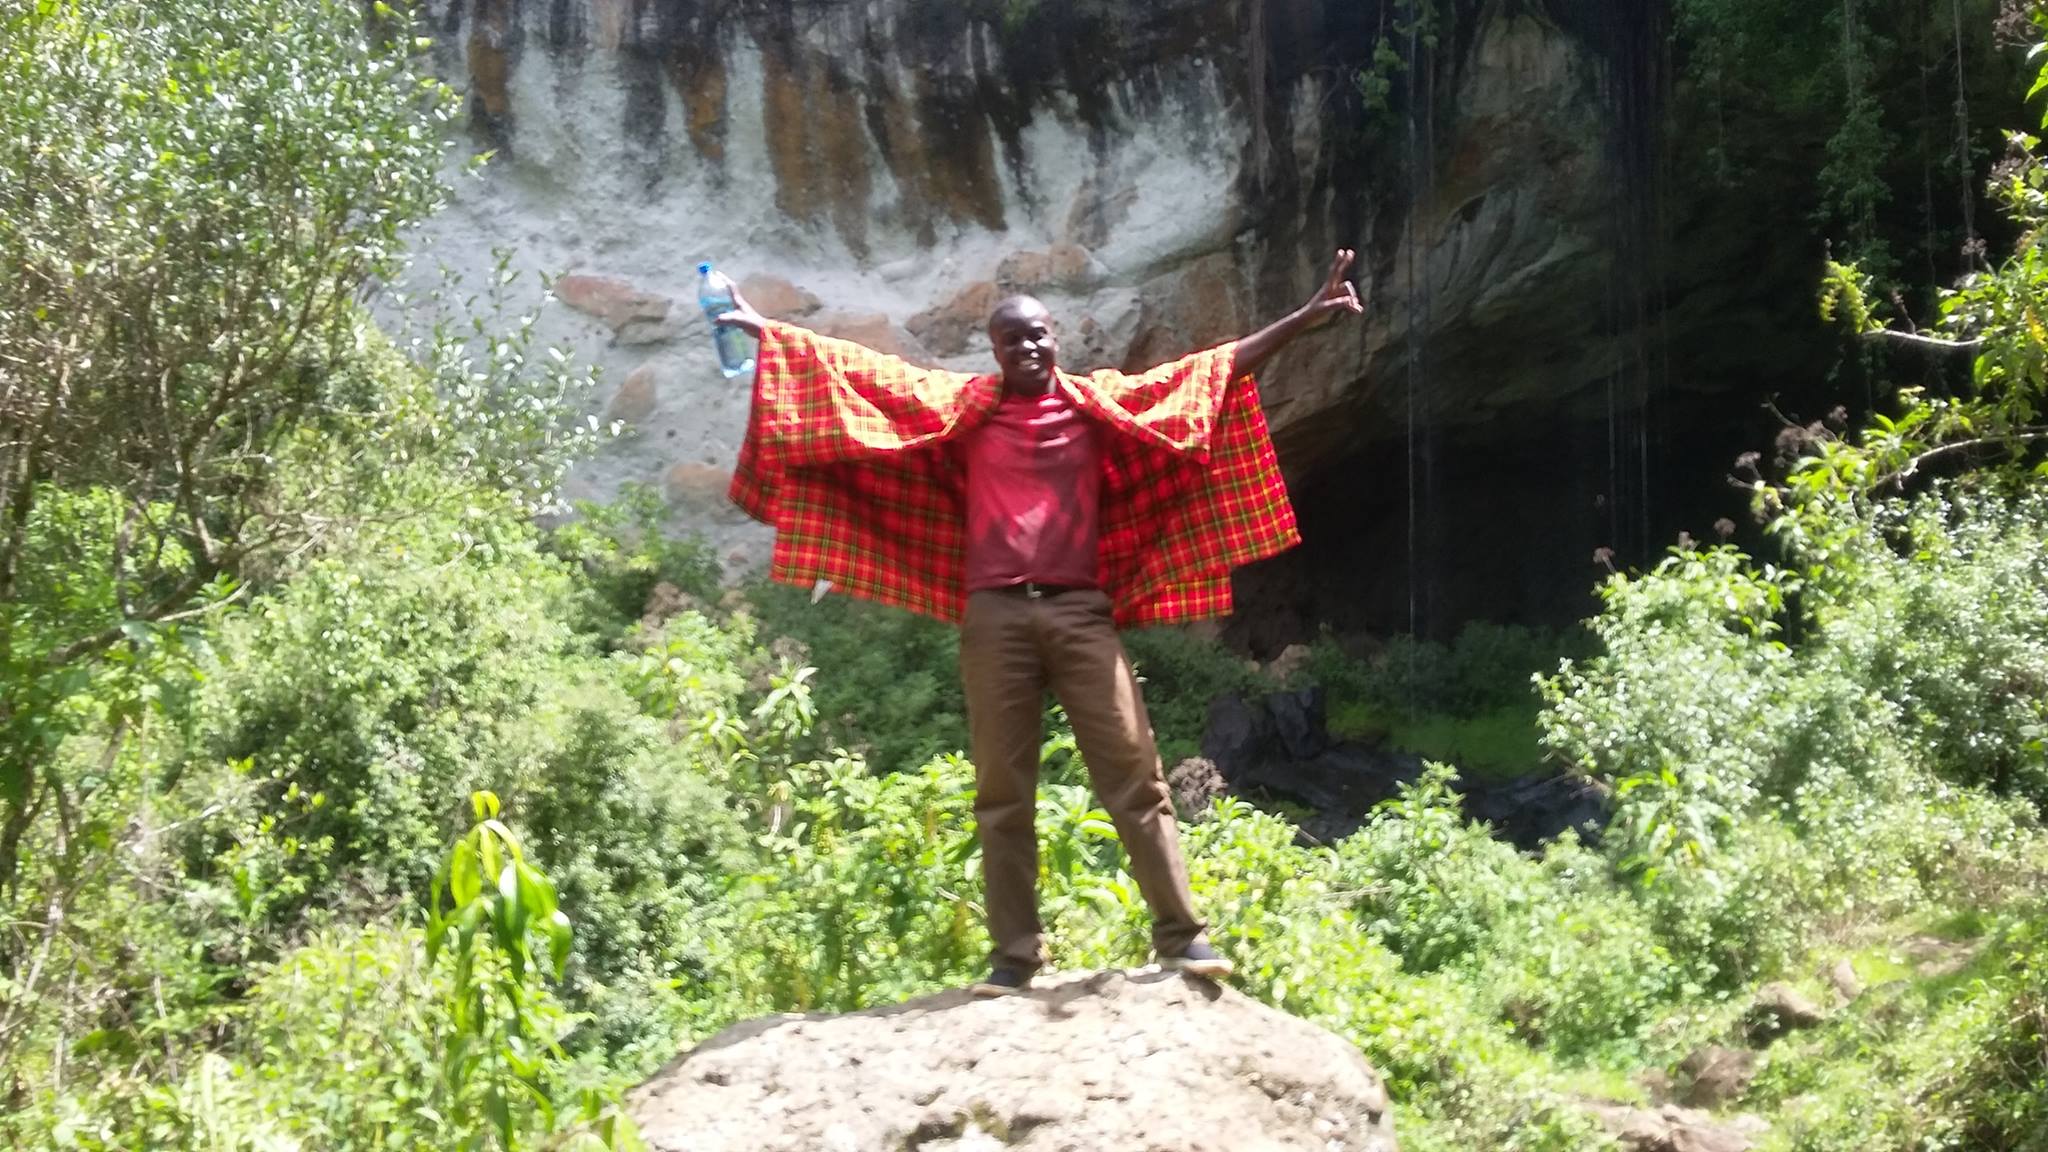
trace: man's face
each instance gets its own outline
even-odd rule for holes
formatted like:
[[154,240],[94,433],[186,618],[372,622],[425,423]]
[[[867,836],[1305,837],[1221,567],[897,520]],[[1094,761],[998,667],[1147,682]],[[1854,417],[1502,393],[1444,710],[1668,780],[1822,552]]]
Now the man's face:
[[1050,314],[1039,301],[1021,297],[1000,306],[990,321],[990,335],[994,353],[1007,389],[1024,394],[1039,394],[1050,388],[1056,364],[1058,345]]

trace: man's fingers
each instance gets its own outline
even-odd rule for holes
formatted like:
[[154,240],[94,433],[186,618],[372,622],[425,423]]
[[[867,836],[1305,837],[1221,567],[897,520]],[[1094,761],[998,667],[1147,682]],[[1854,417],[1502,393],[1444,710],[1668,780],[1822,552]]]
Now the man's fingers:
[[1325,286],[1325,294],[1332,297],[1348,287],[1345,277],[1355,261],[1355,251],[1350,249],[1338,249],[1335,255]]

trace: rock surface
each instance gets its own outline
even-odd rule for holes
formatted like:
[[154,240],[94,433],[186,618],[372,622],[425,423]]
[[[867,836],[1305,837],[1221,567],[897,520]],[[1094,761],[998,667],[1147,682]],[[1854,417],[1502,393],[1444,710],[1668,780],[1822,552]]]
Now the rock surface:
[[[709,454],[729,466],[745,425],[744,388],[721,381],[693,295],[696,263],[708,258],[746,283],[770,274],[795,291],[758,291],[757,305],[786,318],[833,308],[953,369],[987,369],[982,329],[993,292],[1040,293],[1062,323],[1067,368],[1132,367],[1240,334],[1305,299],[1339,244],[1364,252],[1358,277],[1375,303],[1365,321],[1291,351],[1264,373],[1269,415],[1287,468],[1312,472],[1360,445],[1389,443],[1408,348],[1425,338],[1444,350],[1429,384],[1448,420],[1511,431],[1503,407],[1580,404],[1612,394],[1612,372],[1635,337],[1583,302],[1607,292],[1615,188],[1603,47],[1588,31],[1481,0],[1459,0],[1441,49],[1436,169],[1411,181],[1398,157],[1407,129],[1366,116],[1351,78],[1370,65],[1377,34],[1366,10],[1325,0],[1246,5],[1170,0],[1110,6],[923,4],[706,5],[564,0],[545,5],[422,0],[435,69],[466,95],[472,144],[498,156],[427,229],[432,259],[480,282],[506,249],[518,273],[577,272],[557,289],[571,307],[543,317],[538,333],[621,379],[654,346],[672,361],[676,390],[639,435],[579,469],[582,490],[600,497]],[[677,527],[710,531],[713,545],[765,555],[766,531],[679,516]],[[1412,308],[1419,285],[1439,303]],[[596,337],[579,310],[611,330]]]
[[[1356,247],[1367,314],[1293,346],[1261,370],[1267,416],[1304,521],[1304,547],[1240,582],[1238,602],[1276,636],[1231,635],[1264,657],[1316,627],[1423,630],[1468,617],[1565,621],[1585,615],[1593,548],[1653,556],[1684,523],[1659,492],[1722,492],[1727,461],[1752,443],[1722,413],[1747,408],[1712,394],[1819,379],[1836,354],[1832,340],[1786,349],[1785,324],[1811,328],[1813,257],[1804,211],[1766,212],[1711,182],[1669,190],[1653,170],[1668,53],[1642,49],[1663,35],[1663,6],[1623,0],[1443,0],[1429,58],[1399,71],[1432,77],[1427,107],[1365,107],[1357,78],[1378,68],[1384,6],[1324,0],[1138,0],[1125,4],[843,2],[784,4],[419,0],[435,70],[466,95],[472,144],[497,156],[424,231],[420,276],[444,265],[481,284],[509,251],[514,309],[543,273],[580,272],[560,294],[604,323],[602,329],[567,307],[542,314],[536,334],[621,378],[658,347],[674,387],[641,431],[578,467],[579,494],[601,498],[707,455],[730,467],[746,426],[745,384],[722,380],[693,294],[697,262],[802,288],[761,305],[773,316],[832,309],[952,370],[987,370],[982,327],[993,292],[1032,290],[1055,312],[1066,368],[1143,367],[1274,320],[1308,296],[1337,246]],[[720,555],[766,557],[765,528],[677,513],[674,528],[704,532]]]
[[660,377],[655,365],[650,363],[638,367],[628,375],[607,403],[605,417],[635,424],[644,421],[655,411],[659,403]]
[[820,313],[810,318],[808,325],[820,334],[861,344],[868,348],[918,364],[931,364],[932,356],[915,336],[892,323],[885,313],[853,313],[836,311]]
[[822,306],[820,299],[804,288],[780,277],[757,273],[743,278],[739,283],[740,294],[758,311],[769,318],[791,320],[807,316],[819,310]]
[[983,280],[971,283],[963,287],[949,299],[914,315],[905,322],[908,330],[933,350],[946,355],[957,355],[967,352],[976,340],[986,341],[987,322],[995,306],[1006,294],[994,281]]
[[1396,1148],[1388,1098],[1379,1077],[1349,1042],[1228,990],[1183,977],[1143,971],[1068,974],[1044,979],[1026,996],[979,1002],[958,991],[843,1016],[778,1017],[737,1025],[685,1054],[631,1094],[628,1105],[646,1140],[656,1152],[886,1152],[985,1149],[1194,1152],[1392,1152]]
[[1650,1109],[1613,1105],[1596,1105],[1591,1110],[1626,1152],[1745,1152],[1755,1146],[1755,1138],[1769,1128],[1759,1118],[1745,1115],[1725,1123],[1706,1113],[1671,1105]]
[[1762,987],[1744,1018],[1744,1026],[1749,1039],[1756,1043],[1766,1043],[1789,1032],[1817,1027],[1827,1019],[1826,1011],[1790,985],[1782,982],[1772,982]]
[[1199,822],[1206,819],[1214,801],[1228,793],[1228,784],[1214,763],[1200,756],[1182,760],[1168,772],[1168,782],[1178,816],[1185,822]]
[[623,278],[587,273],[573,273],[560,277],[554,284],[555,295],[567,306],[596,318],[617,330],[636,322],[660,322],[668,319],[673,302],[665,296],[641,289]]
[[731,517],[739,514],[737,508],[726,498],[732,477],[730,472],[714,465],[684,462],[673,465],[664,476],[663,491],[671,503],[703,515]]
[[1685,1103],[1699,1108],[1715,1108],[1739,1099],[1755,1079],[1757,1060],[1755,1052],[1709,1044],[1693,1052],[1681,1064],[1680,1069],[1686,1078]]
[[[1247,699],[1230,694],[1211,701],[1201,751],[1235,793],[1291,800],[1316,810],[1302,828],[1312,839],[1327,842],[1349,834],[1361,825],[1374,806],[1422,776],[1422,758],[1378,744],[1332,738],[1326,727],[1324,694],[1318,686]],[[1453,783],[1468,816],[1492,824],[1500,837],[1524,849],[1534,849],[1569,828],[1594,841],[1607,821],[1607,801],[1601,786],[1579,775],[1561,774],[1490,782],[1466,775]]]
[[1825,970],[1824,976],[1835,992],[1839,1001],[1844,1004],[1853,1003],[1864,993],[1864,985],[1851,960],[1843,956]]
[[1246,796],[1285,799],[1313,808],[1318,816],[1305,831],[1318,840],[1330,841],[1352,831],[1373,807],[1419,777],[1423,767],[1418,757],[1357,742],[1332,739],[1325,726],[1324,697],[1320,687],[1270,693],[1252,700],[1228,695],[1212,700],[1202,743],[1202,756],[1215,764],[1233,791]]

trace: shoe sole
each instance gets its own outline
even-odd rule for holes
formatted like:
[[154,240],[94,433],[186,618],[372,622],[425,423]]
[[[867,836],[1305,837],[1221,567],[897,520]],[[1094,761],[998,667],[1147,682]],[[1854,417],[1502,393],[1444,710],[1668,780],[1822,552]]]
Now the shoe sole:
[[1166,971],[1183,973],[1207,980],[1222,980],[1234,974],[1234,967],[1229,960],[1219,958],[1208,960],[1192,960],[1181,958],[1168,958],[1160,961],[1161,968]]
[[1028,990],[1028,985],[1015,987],[985,983],[978,983],[971,986],[969,991],[972,996],[979,999],[993,999],[1018,995]]

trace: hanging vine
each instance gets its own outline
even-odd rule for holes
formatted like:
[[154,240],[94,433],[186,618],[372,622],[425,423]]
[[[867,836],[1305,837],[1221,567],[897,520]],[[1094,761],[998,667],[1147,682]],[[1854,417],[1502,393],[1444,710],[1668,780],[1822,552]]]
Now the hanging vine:
[[2006,88],[2017,98],[2017,54],[1993,51],[1989,33],[2001,15],[2035,0],[1673,0],[1674,27],[1685,69],[1681,78],[1701,124],[1713,126],[1711,142],[1703,144],[1713,174],[1734,185],[1768,176],[1790,159],[1817,156],[1811,204],[1813,226],[1839,257],[1848,257],[1883,283],[1895,283],[1910,265],[1914,282],[1934,282],[1983,263],[1978,207],[1991,141],[1977,139],[1971,104]]
[[1395,96],[1400,91],[1402,79],[1417,67],[1421,54],[1435,52],[1445,26],[1435,0],[1389,0],[1380,7],[1376,40],[1370,65],[1356,73],[1354,79],[1368,115],[1388,127],[1395,125]]
[[1879,230],[1878,211],[1891,197],[1882,173],[1893,145],[1884,128],[1882,106],[1870,80],[1873,73],[1872,42],[1876,38],[1862,18],[1861,9],[1869,0],[1841,0],[1834,16],[1838,25],[1838,61],[1842,76],[1840,123],[1826,145],[1827,161],[1820,174],[1823,197],[1818,224],[1842,234],[1851,260],[1882,275],[1890,270],[1891,261]]

